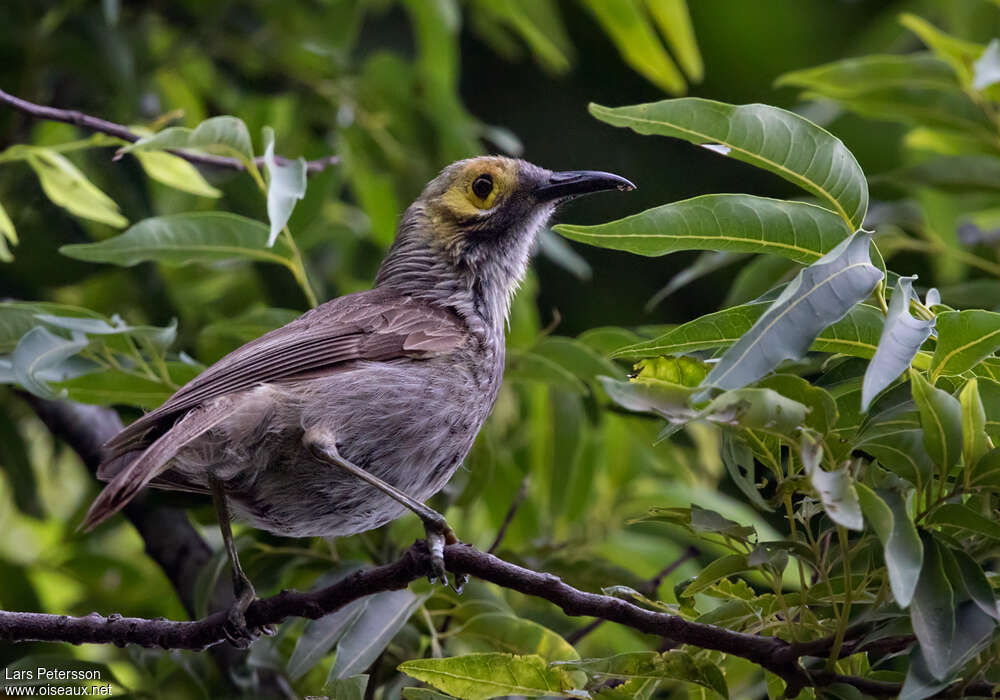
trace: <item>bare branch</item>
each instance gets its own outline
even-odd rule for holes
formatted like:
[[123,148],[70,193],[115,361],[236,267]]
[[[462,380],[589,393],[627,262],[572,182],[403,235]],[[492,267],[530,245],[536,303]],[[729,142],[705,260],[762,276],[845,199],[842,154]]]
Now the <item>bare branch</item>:
[[[553,602],[568,615],[585,615],[611,621],[698,647],[718,651],[744,658],[782,677],[788,685],[788,697],[794,697],[804,687],[822,687],[837,683],[848,684],[869,695],[888,698],[899,694],[900,684],[838,674],[823,670],[808,670],[799,665],[794,646],[778,638],[742,633],[691,621],[673,615],[646,610],[621,599],[585,592],[571,587],[556,576],[525,569],[463,544],[445,547],[446,565],[454,573],[466,573],[501,586]],[[73,643],[135,644],[150,647],[200,649],[222,642],[225,613],[216,613],[196,622],[142,619],[113,616],[105,617],[95,613],[81,618],[34,613],[0,612],[0,639],[11,641],[59,641]],[[310,593],[287,591],[252,604],[247,612],[247,623],[252,627],[279,623],[289,617],[298,616],[316,619],[353,601],[380,591],[400,589],[430,572],[430,557],[425,543],[419,540],[394,563],[360,571],[329,587]],[[962,687],[959,683],[941,692],[939,698],[989,694],[998,688],[989,684],[978,683]]]
[[[0,89],[0,104],[6,104],[34,118],[71,124],[94,132],[106,134],[131,143],[138,141],[141,137],[123,125],[112,122],[74,110],[64,110],[38,104],[19,98]],[[246,169],[243,163],[236,158],[182,150],[171,150],[170,152],[194,164],[242,171]],[[339,162],[339,156],[329,156],[324,158],[307,161],[306,166],[307,174],[315,174]],[[283,156],[276,156],[275,161],[283,164],[291,161]],[[254,160],[259,166],[263,165],[263,158],[259,157]]]

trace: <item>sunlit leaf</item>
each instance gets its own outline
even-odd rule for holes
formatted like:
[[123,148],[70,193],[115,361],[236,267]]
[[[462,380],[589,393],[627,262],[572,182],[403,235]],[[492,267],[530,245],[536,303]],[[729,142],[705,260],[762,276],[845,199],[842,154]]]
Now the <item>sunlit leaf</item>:
[[939,58],[948,63],[964,85],[970,84],[972,77],[971,65],[973,61],[982,51],[982,47],[974,43],[962,40],[945,33],[926,20],[911,13],[903,13],[900,17],[900,23],[918,36]]
[[149,151],[137,150],[132,153],[138,160],[143,169],[149,177],[169,187],[204,197],[217,198],[221,196],[222,192],[208,183],[194,165],[180,157],[163,151]]
[[199,212],[148,218],[138,223],[119,236],[95,243],[65,245],[60,248],[60,253],[76,259],[130,266],[146,261],[154,261],[174,266],[196,263],[205,264],[236,259],[244,259],[288,265],[290,252],[284,240],[279,240],[273,248],[267,249],[268,229],[265,225],[247,218],[226,212]]
[[817,262],[804,269],[740,339],[730,347],[705,379],[704,385],[725,388],[736,388],[755,381],[778,366],[784,359],[797,359],[803,356],[822,331],[845,316],[853,306],[866,298],[882,278],[882,273],[870,262],[869,253],[870,234],[861,232],[842,242]]
[[913,53],[904,55],[871,55],[849,58],[810,68],[785,73],[776,80],[775,85],[804,88],[834,99],[859,96],[867,92],[888,88],[901,87],[911,88],[917,86],[954,90],[959,88],[958,81],[948,64],[929,53]]
[[13,223],[1,203],[0,205],[0,262],[9,262],[14,259],[10,252],[8,244],[13,245],[17,245],[18,241],[18,237]]
[[704,72],[703,62],[694,31],[686,0],[646,0],[647,8],[660,29],[677,61],[690,80],[696,83],[702,80]]
[[459,642],[462,653],[473,651],[499,651],[522,655],[536,654],[548,662],[579,659],[579,655],[573,647],[558,634],[536,622],[504,613],[486,613],[475,616],[463,625],[455,630],[455,640],[451,643]]
[[889,308],[877,349],[865,373],[862,387],[861,408],[862,412],[866,412],[876,396],[887,387],[908,368],[922,345],[930,335],[934,327],[935,319],[925,320],[914,318],[911,314],[909,308],[912,295],[912,284],[916,277],[899,277]]
[[397,667],[401,672],[430,684],[447,693],[466,700],[484,700],[505,695],[521,695],[526,697],[559,696],[574,688],[565,670],[549,666],[541,657],[533,655],[522,656],[500,653],[483,653],[456,657],[433,659],[415,659],[404,662]]
[[663,46],[637,0],[582,0],[583,4],[592,12],[615,44],[625,61],[635,70],[670,94],[683,94],[686,90],[686,84],[679,70]]
[[680,250],[706,250],[775,254],[806,264],[813,263],[850,235],[851,231],[843,219],[827,209],[803,202],[785,201],[740,194],[706,195],[661,206],[612,222],[590,226],[559,224],[553,230],[569,238],[593,245],[649,256],[657,256]]
[[253,149],[248,129],[241,119],[231,116],[218,116],[206,120],[193,129],[182,127],[170,127],[122,148],[123,153],[144,150],[198,149],[238,158],[246,165],[253,161]]
[[593,104],[589,108],[595,117],[617,126],[627,126],[642,134],[655,134],[684,139],[700,145],[720,144],[728,149],[729,156],[773,172],[817,196],[824,206],[836,212],[855,229],[860,227],[868,206],[867,180],[854,157],[840,141],[824,130],[800,116],[778,108],[759,104],[736,106],[699,98],[683,98],[614,109]]
[[650,651],[644,651],[624,653],[604,658],[593,658],[556,664],[561,668],[580,670],[599,679],[645,680],[670,680],[696,684],[711,691],[711,697],[729,698],[729,693],[722,673],[713,673],[699,663],[687,652],[676,649],[661,653]]
[[55,151],[39,147],[32,147],[26,160],[35,172],[46,195],[52,202],[77,216],[120,228],[128,225],[128,221],[120,214],[118,206],[114,201],[92,183],[67,157]]
[[978,380],[971,379],[966,382],[959,395],[962,416],[963,460],[967,468],[971,468],[983,455],[991,449],[992,445],[986,431],[986,419],[985,410],[978,389]]
[[274,134],[272,129],[265,127],[263,139],[265,147],[264,162],[268,176],[267,201],[267,209],[270,228],[267,246],[272,247],[277,237],[288,221],[297,201],[305,198],[306,188],[306,162],[301,156],[297,160],[278,163],[275,158],[274,149]]

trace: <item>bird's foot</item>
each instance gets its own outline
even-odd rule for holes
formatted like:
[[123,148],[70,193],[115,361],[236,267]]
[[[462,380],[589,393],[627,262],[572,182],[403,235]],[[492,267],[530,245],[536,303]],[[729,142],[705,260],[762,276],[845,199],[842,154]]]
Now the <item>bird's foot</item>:
[[[425,527],[426,539],[430,552],[430,571],[428,578],[431,583],[438,581],[444,585],[449,585],[448,577],[444,559],[444,548],[446,544],[457,544],[459,540],[443,516],[434,511],[430,511],[434,516],[422,517]],[[464,573],[454,574],[454,579],[451,585],[455,592],[460,594],[468,580],[468,575]]]
[[255,589],[249,579],[243,577],[234,582],[235,600],[227,612],[227,616],[223,628],[223,633],[230,644],[237,648],[246,649],[263,634],[269,636],[275,633],[273,626],[267,625],[252,628],[248,626],[245,615],[248,608],[256,599]]

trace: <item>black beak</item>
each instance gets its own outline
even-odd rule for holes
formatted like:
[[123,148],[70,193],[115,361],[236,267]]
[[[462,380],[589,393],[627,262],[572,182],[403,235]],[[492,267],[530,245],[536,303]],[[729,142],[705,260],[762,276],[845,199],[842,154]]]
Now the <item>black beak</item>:
[[552,173],[548,179],[539,184],[534,191],[535,196],[540,200],[545,201],[567,199],[595,192],[616,189],[620,191],[630,191],[636,189],[635,185],[627,179],[610,173],[598,171],[564,171]]

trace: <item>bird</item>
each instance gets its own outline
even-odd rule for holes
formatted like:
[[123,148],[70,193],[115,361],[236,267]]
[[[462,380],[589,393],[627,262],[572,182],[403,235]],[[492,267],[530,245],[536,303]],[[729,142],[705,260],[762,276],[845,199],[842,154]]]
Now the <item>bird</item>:
[[503,377],[506,326],[512,298],[525,274],[537,234],[561,203],[590,192],[636,189],[628,179],[602,171],[551,171],[523,160],[499,156],[480,156],[451,163],[436,176],[403,214],[393,242],[369,290],[338,297],[232,351],[175,392],[165,403],[131,423],[105,445],[106,455],[97,476],[108,483],[92,503],[81,527],[88,531],[117,512],[147,486],[212,495],[232,571],[234,596],[224,627],[225,636],[236,646],[246,647],[260,632],[247,629],[245,613],[257,594],[239,562],[229,523],[233,518],[265,531],[289,537],[342,536],[374,529],[412,511],[423,521],[431,554],[431,578],[447,582],[443,558],[444,544],[458,541],[445,519],[423,502],[442,489],[465,458],[495,402]]

